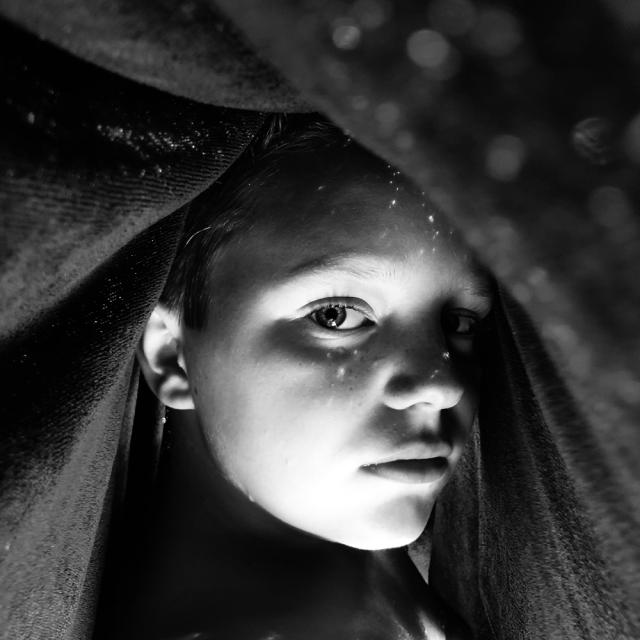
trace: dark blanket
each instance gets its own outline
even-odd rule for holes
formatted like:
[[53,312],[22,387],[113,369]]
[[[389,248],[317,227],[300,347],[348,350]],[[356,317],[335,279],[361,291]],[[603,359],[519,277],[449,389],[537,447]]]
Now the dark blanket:
[[[309,110],[309,103],[352,131],[365,144],[415,177],[444,211],[454,219],[502,284],[480,425],[459,472],[438,506],[433,542],[432,583],[468,621],[478,638],[640,638],[640,468],[638,311],[640,114],[637,47],[640,17],[633,4],[601,0],[471,5],[463,0],[324,2],[229,0],[211,2],[72,0],[65,2],[3,0],[0,166],[2,185],[1,364],[5,390],[0,451],[0,628],[5,638],[86,638],[91,632],[108,536],[122,506],[136,388],[132,354],[139,332],[162,287],[181,224],[181,207],[213,182],[234,159],[264,120],[259,110]],[[278,68],[305,97],[302,101],[274,69]]]

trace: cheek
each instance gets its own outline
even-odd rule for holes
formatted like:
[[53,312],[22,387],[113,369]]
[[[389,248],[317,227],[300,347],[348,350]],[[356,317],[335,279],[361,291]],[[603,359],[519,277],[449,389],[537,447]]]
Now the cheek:
[[203,364],[198,368],[206,374],[200,376],[197,408],[200,420],[213,451],[227,475],[234,483],[243,487],[260,481],[270,485],[310,469],[318,471],[346,447],[369,422],[370,364],[357,349],[300,349],[262,341],[257,349],[249,346],[220,349],[203,358]]

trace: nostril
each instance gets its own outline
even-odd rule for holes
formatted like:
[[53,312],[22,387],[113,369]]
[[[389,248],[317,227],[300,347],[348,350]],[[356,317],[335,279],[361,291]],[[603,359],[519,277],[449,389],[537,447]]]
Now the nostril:
[[386,391],[391,395],[400,395],[409,393],[416,388],[418,382],[415,376],[401,374],[395,376],[388,381]]
[[398,373],[388,379],[384,392],[385,402],[390,408],[399,409],[405,409],[418,404],[431,407],[438,411],[453,407],[460,401],[464,391],[463,385],[457,377],[451,370],[450,366],[435,366],[421,375],[406,373]]

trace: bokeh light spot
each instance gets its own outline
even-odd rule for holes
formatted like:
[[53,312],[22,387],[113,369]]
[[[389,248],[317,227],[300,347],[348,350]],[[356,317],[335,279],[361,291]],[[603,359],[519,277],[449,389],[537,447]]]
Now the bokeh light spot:
[[519,24],[515,16],[506,10],[495,8],[486,8],[481,11],[473,31],[473,38],[476,46],[486,54],[495,57],[502,57],[510,54],[522,43],[522,36]]
[[375,114],[377,120],[381,128],[385,132],[390,132],[396,128],[400,117],[400,110],[397,104],[393,102],[384,102],[376,107]]
[[612,152],[611,147],[611,123],[606,118],[596,117],[591,117],[578,122],[574,127],[571,134],[571,140],[574,147],[581,156],[595,164],[602,165],[608,163],[611,159]]
[[485,160],[485,168],[488,175],[495,180],[504,181],[511,181],[517,177],[524,163],[526,156],[526,148],[521,139],[515,136],[506,134],[494,137],[490,142],[487,148]]
[[360,42],[361,38],[361,31],[359,26],[354,21],[349,18],[340,18],[333,23],[332,39],[336,47],[342,50],[352,50],[356,48]]
[[391,14],[391,4],[386,0],[357,0],[354,4],[351,12],[355,20],[365,29],[372,30],[381,27],[389,18]]
[[469,32],[475,24],[477,16],[476,10],[472,3],[467,0],[436,0],[428,6],[428,17],[430,24],[435,30],[450,36],[460,36]]
[[410,131],[403,130],[398,132],[395,138],[395,144],[398,149],[402,151],[407,151],[411,149],[414,145],[415,141],[414,136]]
[[637,114],[631,121],[627,127],[624,136],[624,146],[627,153],[631,160],[640,165],[640,114]]
[[421,29],[411,34],[407,40],[406,47],[409,58],[416,64],[421,67],[431,69],[437,69],[443,65],[450,54],[451,48],[446,38],[436,31],[428,29]]
[[352,98],[351,102],[352,106],[355,110],[361,111],[366,109],[369,105],[369,99],[365,96],[357,95]]
[[587,204],[590,214],[595,221],[606,227],[615,228],[627,224],[630,218],[633,214],[632,204],[627,196],[621,189],[611,186],[605,185],[594,190],[589,196]]

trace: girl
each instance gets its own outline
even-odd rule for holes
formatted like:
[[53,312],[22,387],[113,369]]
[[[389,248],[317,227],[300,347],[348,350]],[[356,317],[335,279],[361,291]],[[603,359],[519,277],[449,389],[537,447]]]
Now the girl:
[[171,411],[166,432],[154,513],[129,612],[119,634],[137,638],[334,639],[457,638],[464,633],[427,586],[405,550],[425,529],[437,496],[452,474],[476,416],[479,369],[477,333],[491,306],[489,282],[459,238],[408,180],[325,122],[304,118],[285,122],[276,118],[261,138],[212,190],[193,204],[182,244],[160,304],[151,316],[138,353],[148,386]]

